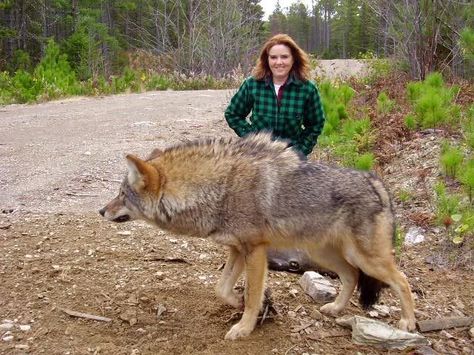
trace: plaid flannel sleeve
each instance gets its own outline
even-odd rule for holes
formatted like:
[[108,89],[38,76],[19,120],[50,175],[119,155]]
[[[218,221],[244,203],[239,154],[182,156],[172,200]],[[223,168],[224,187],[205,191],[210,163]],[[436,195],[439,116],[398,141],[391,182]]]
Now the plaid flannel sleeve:
[[229,105],[225,111],[225,118],[228,124],[237,134],[240,137],[244,136],[254,130],[252,127],[246,120],[246,118],[252,109],[253,105],[253,100],[250,94],[249,85],[250,85],[249,80],[245,80],[236,93],[232,98]]
[[299,142],[296,144],[297,148],[307,155],[311,153],[317,141],[317,139],[321,133],[324,125],[325,117],[323,107],[318,89],[316,85],[314,85],[308,98],[305,105],[305,111],[303,123],[305,127],[301,134]]

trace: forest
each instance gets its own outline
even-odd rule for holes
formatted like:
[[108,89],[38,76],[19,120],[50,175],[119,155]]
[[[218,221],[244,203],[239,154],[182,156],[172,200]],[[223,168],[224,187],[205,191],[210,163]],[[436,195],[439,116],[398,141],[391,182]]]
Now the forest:
[[6,0],[0,2],[0,70],[2,74],[1,85],[5,87],[12,83],[8,80],[18,74],[16,86],[34,79],[25,73],[33,74],[36,67],[48,57],[46,49],[50,46],[49,60],[61,62],[56,70],[62,71],[65,80],[93,81],[100,90],[98,82],[122,75],[130,68],[163,74],[177,73],[188,76],[202,75],[220,79],[240,73],[246,75],[253,65],[260,46],[271,34],[288,33],[316,59],[347,58],[392,58],[415,79],[422,80],[432,71],[439,70],[446,74],[469,78],[473,76],[474,6],[470,0],[341,0],[313,1],[312,9],[297,1],[288,8],[282,8],[277,0],[275,9],[266,22],[259,0]]

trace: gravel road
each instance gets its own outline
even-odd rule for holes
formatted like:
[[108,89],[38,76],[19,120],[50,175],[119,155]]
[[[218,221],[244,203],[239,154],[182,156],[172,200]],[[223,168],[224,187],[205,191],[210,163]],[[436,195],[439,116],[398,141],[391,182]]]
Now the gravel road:
[[10,210],[36,212],[83,212],[96,209],[115,192],[125,170],[123,157],[127,152],[145,156],[155,147],[163,147],[179,142],[199,137],[233,135],[223,119],[223,111],[231,95],[231,91],[166,91],[92,98],[76,98],[33,105],[10,105],[0,109],[0,154],[3,163],[0,167],[0,206],[2,210]]

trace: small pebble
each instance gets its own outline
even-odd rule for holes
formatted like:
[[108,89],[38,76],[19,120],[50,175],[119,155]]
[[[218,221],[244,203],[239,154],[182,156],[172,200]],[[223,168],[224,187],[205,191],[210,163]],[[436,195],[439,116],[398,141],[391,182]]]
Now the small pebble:
[[20,330],[24,331],[27,332],[25,331],[29,331],[31,330],[31,326],[29,325],[19,325]]
[[12,323],[2,323],[4,324],[0,324],[0,331],[4,331],[12,329],[14,326],[14,324]]

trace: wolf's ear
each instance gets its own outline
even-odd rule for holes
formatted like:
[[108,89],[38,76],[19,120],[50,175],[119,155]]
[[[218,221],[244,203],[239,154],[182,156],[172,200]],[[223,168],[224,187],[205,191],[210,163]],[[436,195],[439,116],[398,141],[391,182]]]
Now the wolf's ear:
[[156,192],[160,189],[164,182],[164,176],[162,176],[154,166],[144,161],[133,155],[130,154],[126,155],[128,170],[128,179],[129,183],[137,188],[141,189],[145,189],[151,192]]
[[157,158],[163,154],[163,151],[157,148],[155,148],[149,155],[146,160],[148,161]]

